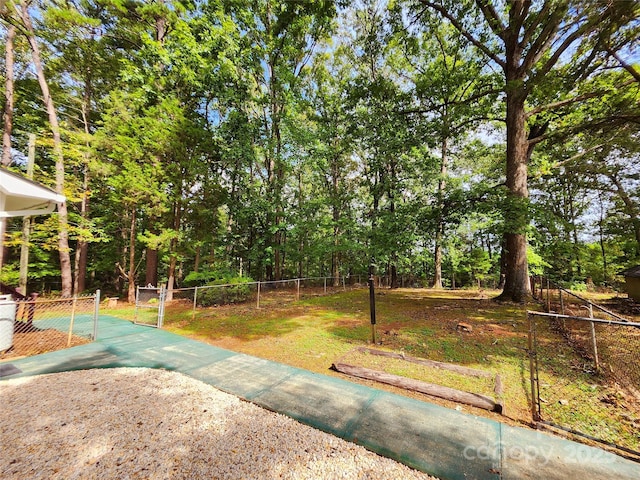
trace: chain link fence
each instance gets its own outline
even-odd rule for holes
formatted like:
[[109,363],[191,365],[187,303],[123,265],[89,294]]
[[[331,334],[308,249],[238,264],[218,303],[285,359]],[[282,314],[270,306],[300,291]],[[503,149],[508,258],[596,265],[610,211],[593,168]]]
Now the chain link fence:
[[62,298],[55,298],[20,300],[10,303],[11,309],[15,308],[15,320],[13,324],[13,334],[10,348],[6,349],[0,356],[0,360],[30,356],[62,349],[91,342],[96,339],[98,332],[97,327],[100,297],[100,290],[93,295]]
[[227,305],[241,304],[249,308],[265,308],[287,304],[303,299],[323,295],[330,295],[335,293],[365,287],[367,279],[365,276],[350,276],[337,279],[330,277],[319,277],[290,279],[275,281],[251,281],[240,283],[201,286],[168,290],[166,298],[167,302],[190,304],[194,316],[197,309]]
[[554,427],[609,446],[626,456],[640,461],[640,323],[631,322],[611,311],[549,282],[543,283],[544,288],[537,289],[537,298],[542,301],[547,312],[528,312],[531,385],[532,394],[531,405],[533,420],[540,424]]
[[163,324],[165,307],[165,301],[167,297],[167,291],[164,286],[158,287],[140,287],[139,285],[136,289],[136,298],[134,318],[134,323],[161,328]]

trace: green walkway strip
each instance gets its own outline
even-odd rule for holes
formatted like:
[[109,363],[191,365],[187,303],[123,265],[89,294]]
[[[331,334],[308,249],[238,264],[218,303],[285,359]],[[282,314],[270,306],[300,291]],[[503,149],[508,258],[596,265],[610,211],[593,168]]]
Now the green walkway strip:
[[9,378],[91,368],[146,367],[178,371],[263,407],[291,417],[303,423],[364,446],[373,451],[445,480],[482,479],[603,479],[637,480],[640,476],[640,465],[605,451],[532,430],[507,426],[495,421],[356,384],[345,380],[222,349],[154,328],[137,325],[114,317],[100,316],[99,340],[93,343],[1,364],[6,372],[9,364],[22,372],[2,377]]

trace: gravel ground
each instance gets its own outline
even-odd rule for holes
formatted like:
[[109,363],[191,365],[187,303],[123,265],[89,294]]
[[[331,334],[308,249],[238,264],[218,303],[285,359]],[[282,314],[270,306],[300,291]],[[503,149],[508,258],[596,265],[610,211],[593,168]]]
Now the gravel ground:
[[68,372],[2,381],[0,385],[0,479],[103,479],[107,478],[130,479],[202,478],[213,479],[434,479],[394,461],[374,454],[361,447],[238,399],[179,373],[141,368],[121,368]]

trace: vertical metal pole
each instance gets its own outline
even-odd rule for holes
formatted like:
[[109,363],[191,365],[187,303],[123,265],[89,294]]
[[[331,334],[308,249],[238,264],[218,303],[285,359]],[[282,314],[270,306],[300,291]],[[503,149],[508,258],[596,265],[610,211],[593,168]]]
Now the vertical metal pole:
[[300,299],[300,278],[296,279],[297,292],[296,295],[296,301],[299,301]]
[[134,319],[134,323],[136,323],[138,322],[138,318],[139,300],[140,289],[139,285],[137,286],[136,287],[136,299],[135,304]]
[[72,306],[71,317],[70,321],[68,337],[67,343],[67,347],[71,346],[72,335],[75,317],[76,308],[77,302],[77,296],[73,296]]
[[534,343],[535,331],[535,320],[532,315],[528,314],[527,315],[529,322],[528,348],[529,352],[530,373],[531,393],[531,410],[532,418],[535,422],[540,419],[539,402],[539,392],[536,381],[537,363],[537,353],[534,348],[535,342]]
[[344,275],[342,278],[343,287],[343,291],[346,291],[346,281]]
[[550,291],[550,281],[548,277],[547,278],[547,312],[551,312],[551,308]]
[[[594,322],[590,322],[591,337],[594,359],[594,364],[596,372],[599,371],[599,361],[597,345],[596,340],[596,335],[595,326]],[[593,318],[593,308],[590,302],[588,306],[589,310],[589,318]]]
[[163,323],[165,310],[165,302],[167,294],[167,289],[166,289],[163,284],[160,289],[159,302],[160,303],[158,315],[157,328],[161,328],[163,327]]
[[565,310],[563,296],[562,289],[559,287],[558,289],[560,305],[561,309],[561,314],[563,315],[565,314]]
[[[23,219],[22,237],[20,259],[19,284],[20,292],[25,296],[27,296],[27,283],[29,256],[29,241],[31,225],[31,217],[26,215]],[[36,134],[29,134],[28,141],[28,153],[27,174],[27,178],[31,180],[33,176],[35,160],[35,150]]]
[[256,308],[259,309],[260,307],[260,297],[261,283],[262,282],[258,281],[257,286],[257,301]]
[[97,340],[98,332],[99,305],[100,305],[101,294],[101,290],[97,289],[95,295],[94,307],[93,330],[93,341]]
[[194,292],[193,306],[192,313],[192,322],[195,318],[195,316],[197,304],[197,300],[198,286],[196,286]]
[[376,345],[376,320],[375,301],[375,297],[374,274],[373,276],[374,268],[372,264],[369,267],[369,286],[370,308],[371,329],[372,335],[372,343]]
[[328,278],[324,277],[324,292],[326,295],[327,291],[327,279]]

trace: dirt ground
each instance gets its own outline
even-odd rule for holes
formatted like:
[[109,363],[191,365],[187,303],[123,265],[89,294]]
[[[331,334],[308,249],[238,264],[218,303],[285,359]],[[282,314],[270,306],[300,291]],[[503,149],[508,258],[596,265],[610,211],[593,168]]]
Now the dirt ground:
[[25,332],[15,332],[13,338],[13,346],[8,350],[0,354],[0,360],[14,359],[50,352],[88,343],[91,340],[78,336],[72,335],[70,344],[69,342],[68,333],[64,333],[54,329],[47,329],[43,330],[35,329],[33,331]]

